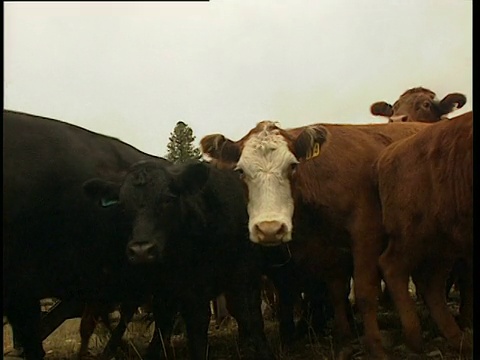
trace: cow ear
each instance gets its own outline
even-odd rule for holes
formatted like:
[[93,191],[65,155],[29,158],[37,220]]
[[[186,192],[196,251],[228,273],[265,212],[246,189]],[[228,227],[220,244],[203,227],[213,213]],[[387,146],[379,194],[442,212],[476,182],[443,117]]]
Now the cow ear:
[[444,97],[439,103],[439,107],[442,115],[447,114],[457,109],[458,109],[462,108],[465,104],[467,100],[465,95],[458,93],[451,93]]
[[370,108],[370,112],[374,115],[380,116],[384,116],[389,117],[393,115],[393,106],[383,101],[379,101],[381,102],[376,102],[372,104]]
[[113,182],[97,178],[93,178],[88,180],[84,182],[83,187],[85,194],[91,199],[95,201],[102,207],[108,207],[116,204],[119,202],[119,198],[120,184]]
[[202,153],[207,155],[212,158],[221,161],[231,163],[235,163],[239,160],[241,151],[239,145],[231,140],[226,138],[220,134],[211,134],[213,135],[208,135],[202,138],[200,142],[200,145]]
[[307,160],[316,157],[320,155],[320,151],[322,147],[325,143],[330,135],[329,131],[323,126],[318,125],[316,126],[310,126],[304,129],[299,135],[296,139],[294,143],[294,151],[296,156],[299,160],[303,159]]
[[171,174],[173,179],[170,187],[173,193],[177,195],[184,194],[192,194],[198,192],[203,188],[209,177],[210,171],[210,167],[204,162],[196,161],[194,162],[189,162],[178,167],[172,167],[168,169],[169,173]]

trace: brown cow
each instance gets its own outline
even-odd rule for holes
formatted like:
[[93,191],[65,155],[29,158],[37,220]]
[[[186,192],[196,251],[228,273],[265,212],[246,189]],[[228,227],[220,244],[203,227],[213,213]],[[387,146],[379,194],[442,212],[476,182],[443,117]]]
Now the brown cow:
[[[408,90],[403,93],[393,106],[383,101],[372,104],[370,110],[373,115],[385,116],[389,118],[389,122],[411,122],[415,121],[432,123],[447,118],[447,114],[464,106],[466,102],[465,95],[458,93],[452,93],[447,95],[440,101],[436,98],[436,94],[431,90],[421,87],[416,87]],[[453,273],[451,274],[451,278],[447,284],[447,294],[459,275],[457,269],[460,265],[454,267]],[[383,295],[380,301],[385,306],[390,306],[391,300],[387,290]]]
[[389,122],[408,122],[415,121],[431,123],[439,121],[449,113],[464,106],[466,102],[465,95],[458,93],[453,93],[449,94],[439,101],[433,91],[422,87],[416,87],[405,91],[393,105],[393,106],[383,101],[377,102],[371,105],[370,110],[373,115],[376,115],[388,117]]
[[448,273],[457,259],[465,259],[468,281],[463,290],[460,314],[461,321],[471,324],[473,307],[472,300],[473,290],[472,271],[473,237],[473,112],[468,112],[453,119],[441,121],[411,137],[399,141],[386,148],[380,156],[377,164],[379,193],[381,199],[385,229],[389,237],[388,247],[378,260],[399,313],[408,345],[415,351],[420,351],[422,347],[421,327],[414,304],[407,291],[408,276],[412,276],[438,327],[453,346],[471,351],[471,344],[463,338],[463,334],[446,305],[445,296],[445,283]]
[[[234,165],[244,180],[249,197],[248,209],[250,238],[252,242],[272,246],[288,242],[294,262],[326,282],[335,312],[335,338],[341,349],[352,334],[348,321],[345,298],[347,297],[353,256],[356,303],[363,316],[367,349],[377,358],[385,357],[376,315],[380,274],[378,266],[378,258],[383,248],[384,233],[378,193],[374,185],[372,166],[380,151],[393,142],[413,134],[431,124],[407,123],[365,125],[318,124],[286,130],[279,128],[276,123],[264,120],[239,141],[234,142],[219,134],[206,136],[201,141],[202,151],[212,158]],[[295,239],[291,242],[293,226],[295,224]]]

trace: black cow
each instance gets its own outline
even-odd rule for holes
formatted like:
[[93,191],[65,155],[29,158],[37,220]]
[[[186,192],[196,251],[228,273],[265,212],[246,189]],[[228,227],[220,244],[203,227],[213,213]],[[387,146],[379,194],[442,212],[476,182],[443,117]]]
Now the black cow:
[[157,281],[154,305],[155,325],[162,330],[163,337],[168,336],[171,319],[158,318],[165,314],[173,313],[172,308],[179,310],[186,324],[190,356],[194,359],[204,359],[207,351],[207,333],[210,316],[209,301],[224,291],[227,300],[228,310],[237,319],[241,348],[245,356],[252,356],[256,359],[269,359],[273,356],[267,344],[263,328],[260,292],[261,270],[261,250],[248,239],[246,200],[241,182],[232,170],[221,170],[201,161],[167,167],[155,161],[144,161],[134,165],[121,184],[94,179],[85,184],[86,192],[102,201],[119,201],[118,206],[132,224],[131,235],[126,254],[132,263],[157,263]]
[[[119,221],[120,214],[113,209],[96,206],[83,192],[82,184],[88,179],[96,177],[112,180],[119,180],[132,164],[141,160],[158,158],[142,152],[123,142],[58,120],[12,111],[3,110],[3,268],[4,312],[12,326],[15,338],[24,346],[25,358],[30,359],[40,359],[44,356],[40,324],[41,315],[39,302],[40,298],[53,297],[65,300],[95,301],[104,281],[125,262],[125,247],[128,240]],[[168,163],[164,158],[157,161]]]

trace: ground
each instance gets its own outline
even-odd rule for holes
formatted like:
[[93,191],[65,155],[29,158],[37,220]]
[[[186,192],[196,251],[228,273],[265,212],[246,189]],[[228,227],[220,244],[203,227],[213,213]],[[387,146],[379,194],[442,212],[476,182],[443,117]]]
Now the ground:
[[[410,353],[404,345],[398,316],[395,310],[380,308],[379,313],[379,322],[385,346],[392,360],[409,359],[450,360],[473,359],[473,355],[465,358],[460,356],[459,352],[450,348],[443,337],[439,333],[429,316],[427,311],[421,302],[417,302],[418,310],[421,317],[426,350],[423,355],[415,355]],[[276,321],[270,320],[265,320],[265,328],[268,339],[274,352],[279,360],[286,360],[333,359],[332,350],[332,335],[320,336],[312,332],[287,352],[281,350],[279,342],[278,325]],[[66,360],[77,359],[77,355],[80,345],[80,337],[78,332],[80,319],[69,319],[53,332],[43,343],[46,354],[45,360]],[[116,359],[142,359],[141,355],[144,351],[153,333],[153,324],[146,321],[139,315],[135,317],[133,322],[129,325],[124,338],[125,342],[117,354]],[[236,343],[236,324],[234,320],[230,319],[218,329],[212,320],[209,331],[210,355],[212,360],[229,359],[238,359],[238,355]],[[108,330],[100,324],[89,342],[90,359],[94,359],[102,350],[109,336]],[[178,360],[187,359],[186,340],[183,335],[172,336],[172,343],[175,350],[174,358],[168,360]],[[365,360],[369,358],[363,353],[360,343],[362,323],[358,313],[355,317],[355,322],[358,338],[353,344],[354,351],[353,360]],[[8,352],[12,348],[11,337],[11,330],[9,325],[4,325],[4,352]],[[452,299],[449,303],[451,309],[454,314],[458,313],[458,293],[452,292]],[[473,332],[468,332],[468,336],[473,336]]]

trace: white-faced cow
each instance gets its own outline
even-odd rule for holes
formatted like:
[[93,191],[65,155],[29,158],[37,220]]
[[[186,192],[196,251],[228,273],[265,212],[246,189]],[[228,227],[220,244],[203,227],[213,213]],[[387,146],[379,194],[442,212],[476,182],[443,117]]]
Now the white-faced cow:
[[385,229],[389,237],[388,247],[380,258],[380,265],[391,294],[399,312],[407,342],[416,351],[422,351],[422,333],[415,306],[407,291],[408,279],[411,275],[433,318],[440,330],[453,346],[471,353],[472,345],[460,329],[449,310],[445,300],[445,280],[455,261],[461,259],[464,265],[462,296],[459,323],[471,326],[473,318],[473,181],[473,112],[469,112],[449,120],[443,120],[411,137],[399,141],[386,148],[380,155],[376,167]]
[[463,107],[467,101],[465,95],[458,93],[451,93],[445,96],[442,100],[438,100],[435,93],[428,89],[421,87],[415,87],[404,92],[396,102],[392,105],[384,101],[377,102],[371,105],[370,110],[373,115],[383,116],[388,118],[390,122],[410,122],[415,121],[431,123],[436,122],[446,117],[446,115],[455,110]]
[[126,217],[127,224],[131,227],[130,238],[126,251],[130,261],[139,266],[150,263],[156,265],[155,275],[157,279],[154,292],[154,312],[156,326],[162,329],[163,336],[167,336],[171,330],[168,322],[158,317],[164,313],[155,309],[159,304],[164,308],[176,308],[181,312],[186,324],[190,357],[194,359],[205,359],[207,348],[207,333],[210,316],[209,301],[223,292],[226,296],[229,313],[237,320],[241,347],[245,354],[257,359],[269,359],[273,357],[266,341],[261,310],[260,285],[262,266],[260,248],[251,243],[248,238],[246,199],[241,183],[234,171],[217,169],[204,162],[194,162],[166,167],[153,160],[134,164],[122,182],[108,182],[98,179],[93,179],[85,183],[85,191],[99,201],[118,202],[116,206]]
[[376,357],[385,357],[376,315],[380,277],[378,258],[382,251],[384,236],[379,198],[373,180],[373,164],[380,151],[392,142],[413,134],[431,124],[407,123],[369,125],[348,125],[318,124],[287,130],[282,129],[274,122],[262,121],[239,141],[234,142],[219,134],[206,136],[201,141],[202,151],[215,160],[235,166],[244,182],[248,195],[249,233],[252,242],[267,246],[271,246],[288,243],[295,263],[326,282],[335,312],[335,324],[337,348],[342,349],[352,334],[348,321],[345,300],[347,296],[353,258],[356,302],[364,320],[365,338],[368,350]]
[[[120,179],[132,164],[140,160],[158,159],[114,138],[98,134],[70,124],[47,118],[4,109],[3,119],[3,310],[13,328],[14,338],[24,346],[24,356],[28,359],[43,359],[42,339],[46,335],[40,324],[41,317],[40,298],[53,297],[63,300],[97,301],[99,293],[104,293],[105,283],[110,283],[108,272],[116,276],[117,269],[125,262],[125,247],[129,236],[123,232],[120,214],[111,209],[98,206],[85,196],[82,185],[88,178],[97,177],[112,180]],[[126,287],[129,295],[135,293],[135,284],[126,277],[115,283]]]

